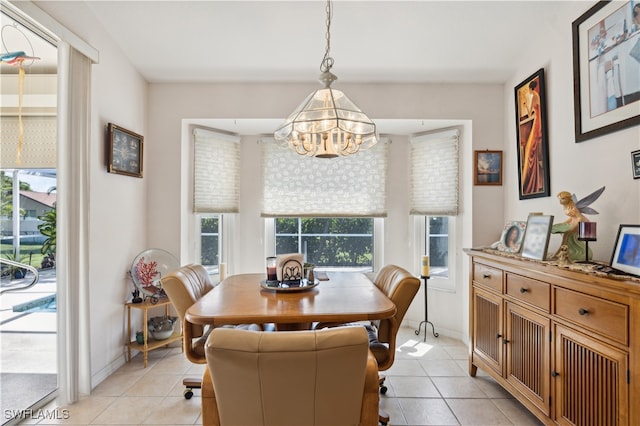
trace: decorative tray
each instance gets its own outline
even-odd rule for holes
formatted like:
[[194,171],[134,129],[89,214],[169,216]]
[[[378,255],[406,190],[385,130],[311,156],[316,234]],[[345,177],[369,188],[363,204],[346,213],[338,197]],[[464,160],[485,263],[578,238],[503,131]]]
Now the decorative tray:
[[261,288],[272,291],[279,292],[298,292],[311,290],[319,285],[319,280],[315,280],[312,283],[305,279],[301,279],[299,285],[291,285],[284,282],[260,280],[260,284]]

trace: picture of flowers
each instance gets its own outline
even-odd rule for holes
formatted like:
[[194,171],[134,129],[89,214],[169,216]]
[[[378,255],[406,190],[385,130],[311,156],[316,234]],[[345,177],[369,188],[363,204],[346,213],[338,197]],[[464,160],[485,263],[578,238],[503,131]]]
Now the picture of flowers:
[[525,199],[550,196],[549,157],[547,135],[546,100],[546,95],[544,77],[544,69],[540,69],[515,88],[516,117],[518,165],[519,189],[519,199]]

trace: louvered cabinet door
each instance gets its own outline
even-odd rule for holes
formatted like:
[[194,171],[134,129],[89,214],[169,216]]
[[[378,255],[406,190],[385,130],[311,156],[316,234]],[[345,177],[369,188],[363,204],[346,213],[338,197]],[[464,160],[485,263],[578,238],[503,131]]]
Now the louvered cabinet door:
[[555,419],[558,424],[564,425],[597,426],[628,425],[628,386],[627,381],[628,359],[627,353],[602,343],[583,334],[560,325],[555,325],[555,362],[553,376],[555,391]]
[[496,371],[499,375],[503,376],[503,341],[504,337],[503,320],[503,302],[501,296],[474,287],[473,294],[474,301],[473,310],[473,354],[474,360],[480,358],[486,365]]
[[550,319],[514,304],[506,302],[506,338],[504,342],[506,353],[506,379],[512,385],[543,412],[549,416],[550,378]]

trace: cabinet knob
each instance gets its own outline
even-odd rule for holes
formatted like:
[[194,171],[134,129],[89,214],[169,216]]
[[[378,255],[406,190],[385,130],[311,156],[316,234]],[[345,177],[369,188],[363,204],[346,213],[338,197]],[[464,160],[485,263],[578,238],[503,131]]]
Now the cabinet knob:
[[555,371],[554,371],[551,373],[552,377],[555,377],[559,376],[559,373]]
[[523,293],[529,292],[528,291],[528,289],[526,288],[520,288],[520,292]]
[[583,308],[580,308],[578,311],[579,314],[581,315],[585,315],[589,314],[589,311]]
[[496,338],[500,338],[503,336],[501,334],[497,333],[496,336]]
[[507,339],[503,339],[503,343],[506,344],[510,343],[509,342],[509,340]]
[[484,273],[483,276],[484,279],[488,279],[491,278],[491,275],[487,273]]

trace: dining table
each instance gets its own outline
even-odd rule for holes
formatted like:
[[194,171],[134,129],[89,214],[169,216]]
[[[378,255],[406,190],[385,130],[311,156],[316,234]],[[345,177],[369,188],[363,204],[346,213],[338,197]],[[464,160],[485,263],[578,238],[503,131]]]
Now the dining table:
[[[310,286],[274,288],[268,286],[265,275],[260,273],[231,275],[226,278],[190,307],[185,314],[185,321],[195,324],[214,326],[246,324],[275,324],[276,332],[309,329],[315,322],[330,323],[344,323],[391,318],[396,314],[396,306],[365,274],[352,272],[330,272],[326,274],[327,280],[314,281]],[[214,389],[208,367],[206,367],[202,379],[201,397],[203,425],[213,424],[218,415]],[[188,331],[183,338],[191,339]],[[187,331],[193,327],[185,327]]]
[[364,273],[350,272],[327,272],[327,280],[317,281],[310,287],[270,288],[265,285],[265,274],[257,273],[230,275],[195,303],[186,311],[185,318],[189,323],[213,326],[247,324],[275,324],[277,330],[308,329],[313,322],[334,323],[343,323],[390,318],[395,314],[396,306]]

